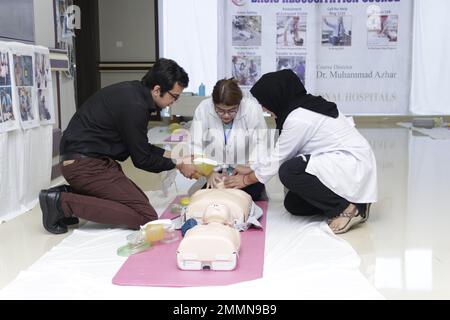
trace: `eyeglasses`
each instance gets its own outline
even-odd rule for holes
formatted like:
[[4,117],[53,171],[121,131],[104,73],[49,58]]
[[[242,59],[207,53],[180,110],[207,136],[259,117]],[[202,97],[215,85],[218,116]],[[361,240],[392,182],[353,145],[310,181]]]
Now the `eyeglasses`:
[[180,97],[180,95],[174,94],[169,91],[166,92],[175,100],[173,101],[177,101]]
[[239,109],[237,108],[235,108],[230,110],[226,110],[216,107],[215,106],[215,110],[218,115],[222,116],[226,114],[227,114],[231,116],[235,116],[237,113]]

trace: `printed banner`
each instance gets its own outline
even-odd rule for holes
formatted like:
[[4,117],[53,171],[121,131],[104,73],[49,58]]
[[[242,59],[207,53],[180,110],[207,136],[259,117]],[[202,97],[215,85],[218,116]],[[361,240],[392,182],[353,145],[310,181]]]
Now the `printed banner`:
[[55,116],[53,100],[52,79],[51,74],[49,53],[49,49],[41,46],[37,46],[34,48],[35,66],[35,94],[36,98],[35,101],[38,110],[40,122],[42,125],[55,123]]
[[18,115],[16,110],[14,107],[15,103],[13,102],[14,98],[13,91],[12,63],[12,56],[9,48],[4,42],[0,42],[0,134],[8,131],[17,129],[19,127],[18,120]]
[[12,52],[13,58],[13,68],[14,80],[13,93],[16,97],[16,101],[18,102],[19,118],[22,128],[25,129],[33,128],[39,126],[39,115],[35,104],[34,73],[34,51],[33,46],[26,45],[19,43],[10,43],[9,46]]
[[224,4],[223,17],[219,17],[219,21],[225,21],[220,33],[224,37],[218,41],[225,44],[224,64],[226,77],[234,76],[244,90],[249,90],[262,74],[288,68],[294,71],[310,93],[323,96],[327,100],[335,101],[340,109],[347,114],[407,114],[409,105],[411,49],[412,45],[412,0],[397,0],[377,2],[366,0],[339,1],[325,0],[228,0]]

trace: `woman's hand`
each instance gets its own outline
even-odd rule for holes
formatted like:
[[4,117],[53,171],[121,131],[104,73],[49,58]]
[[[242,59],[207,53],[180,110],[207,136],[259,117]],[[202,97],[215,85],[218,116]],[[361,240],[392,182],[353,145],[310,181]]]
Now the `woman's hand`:
[[209,189],[219,189],[224,188],[223,180],[224,178],[223,174],[216,172],[212,172],[214,173],[211,173],[207,180],[207,184],[206,188]]
[[252,173],[253,171],[249,166],[239,165],[237,165],[234,169],[233,174],[237,174],[246,175]]
[[245,175],[239,174],[237,174],[237,175],[225,177],[224,180],[225,189],[226,188],[234,188],[241,189],[246,187],[247,185],[246,183],[245,185],[244,179]]

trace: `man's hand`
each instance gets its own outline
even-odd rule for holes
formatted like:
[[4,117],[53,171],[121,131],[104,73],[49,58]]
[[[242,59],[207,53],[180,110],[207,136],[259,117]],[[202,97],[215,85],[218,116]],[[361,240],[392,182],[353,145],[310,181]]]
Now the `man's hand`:
[[237,165],[234,169],[233,174],[237,174],[246,175],[251,174],[253,171],[250,167],[242,165]]
[[190,164],[186,164],[182,162],[180,162],[180,163],[176,165],[176,167],[185,177],[190,179],[195,178],[198,174],[196,169],[194,165]]
[[197,180],[201,178],[202,176],[202,175],[198,173],[198,171],[190,178],[192,179],[196,179]]
[[224,184],[225,188],[234,188],[241,189],[246,187],[247,186],[244,182],[244,175],[238,174],[237,175],[225,177],[224,180]]
[[[174,162],[176,162],[177,166],[180,163],[188,164],[192,164],[193,163],[194,155],[187,155],[179,157],[174,157],[172,158]],[[165,154],[167,153],[172,156],[173,155],[169,152],[167,150]]]

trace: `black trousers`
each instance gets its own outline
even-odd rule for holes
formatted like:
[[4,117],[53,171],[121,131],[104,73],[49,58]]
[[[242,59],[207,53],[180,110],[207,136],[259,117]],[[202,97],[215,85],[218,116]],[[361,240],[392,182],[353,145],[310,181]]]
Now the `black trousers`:
[[336,194],[320,182],[318,178],[310,174],[305,172],[310,156],[308,155],[304,161],[302,157],[297,157],[287,161],[282,164],[279,170],[279,176],[282,183],[289,191],[286,196],[284,202],[284,206],[291,214],[301,216],[308,216],[318,214],[324,214],[329,218],[333,218],[341,213],[349,206],[350,202]]
[[[259,182],[256,183],[248,186],[240,190],[247,192],[246,193],[250,195],[253,201],[260,201],[267,200],[265,190],[265,185]],[[207,188],[206,187],[206,183],[202,188],[203,189]]]
[[242,189],[244,191],[249,194],[252,198],[253,201],[266,200],[268,200],[262,196],[266,194],[262,192],[265,191],[265,185],[259,182],[256,183],[251,185],[250,185]]

